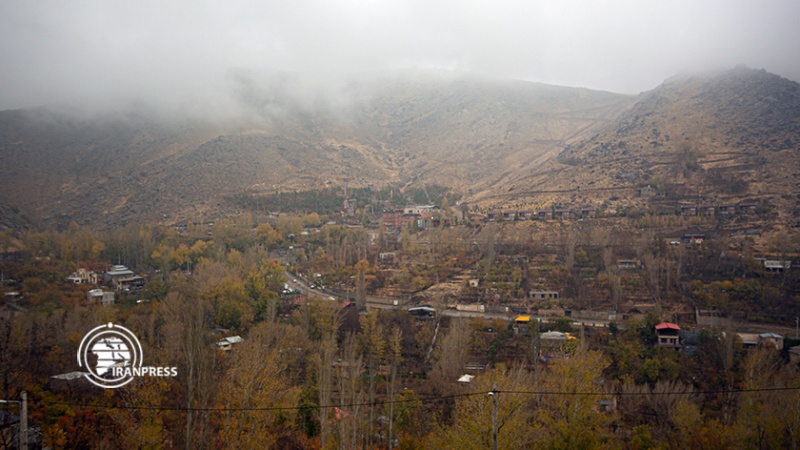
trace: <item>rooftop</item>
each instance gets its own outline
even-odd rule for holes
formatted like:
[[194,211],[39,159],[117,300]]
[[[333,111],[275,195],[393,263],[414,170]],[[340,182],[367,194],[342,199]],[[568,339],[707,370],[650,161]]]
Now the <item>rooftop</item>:
[[655,328],[657,331],[666,330],[673,330],[680,331],[680,327],[678,325],[671,323],[667,322],[663,322],[656,325]]

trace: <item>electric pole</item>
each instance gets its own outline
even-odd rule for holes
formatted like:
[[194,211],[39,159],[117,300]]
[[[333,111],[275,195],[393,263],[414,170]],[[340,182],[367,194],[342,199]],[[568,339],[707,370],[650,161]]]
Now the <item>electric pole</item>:
[[25,390],[20,393],[21,399],[20,428],[19,431],[19,446],[20,450],[28,450],[28,435],[27,412],[27,394]]
[[488,395],[492,397],[492,450],[498,450],[498,439],[497,416],[497,394],[496,381],[493,385],[492,391]]
[[0,403],[17,403],[21,404],[20,421],[18,436],[19,440],[19,450],[28,450],[28,433],[27,410],[27,395],[26,391],[21,391],[20,396],[20,400],[0,400]]

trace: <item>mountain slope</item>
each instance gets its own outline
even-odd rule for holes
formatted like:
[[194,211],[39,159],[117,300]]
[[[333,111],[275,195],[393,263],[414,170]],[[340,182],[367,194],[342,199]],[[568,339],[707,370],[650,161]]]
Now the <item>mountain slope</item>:
[[33,217],[61,226],[72,220],[97,226],[111,226],[129,221],[163,221],[200,220],[218,213],[225,197],[243,194],[254,195],[340,186],[345,178],[354,186],[439,184],[453,188],[471,202],[488,207],[545,207],[556,202],[595,206],[613,197],[630,204],[642,204],[634,189],[646,183],[655,184],[669,201],[733,202],[748,199],[765,199],[787,213],[795,212],[800,178],[800,85],[764,71],[738,68],[709,76],[675,77],[649,92],[633,97],[604,92],[442,72],[397,73],[356,80],[341,95],[341,102],[320,102],[312,109],[289,96],[248,90],[247,114],[237,121],[166,120],[146,111],[96,118],[39,110],[0,112],[0,202]]
[[[732,70],[704,77],[675,77],[653,90],[639,96],[635,104],[618,119],[587,139],[566,146],[557,158],[505,185],[505,189],[513,189],[515,202],[527,196],[529,202],[538,203],[556,200],[595,203],[623,193],[630,196],[632,189],[646,183],[657,184],[664,194],[671,194],[673,198],[721,202],[768,198],[787,211],[793,210],[800,179],[800,84],[766,72],[740,67]],[[548,195],[540,191],[563,191],[556,195]]]
[[[630,97],[607,93],[446,73],[403,73],[353,83],[343,104],[307,109],[287,97],[278,102],[256,102],[255,112],[242,121],[209,123],[177,120],[165,121],[145,113],[89,119],[43,110],[0,112],[0,152],[7,163],[1,169],[0,199],[48,221],[112,225],[133,220],[163,220],[171,222],[212,214],[223,197],[244,193],[255,194],[314,189],[341,184],[342,179],[350,177],[352,186],[433,183],[461,189],[486,189],[499,174],[514,166],[560,149],[588,130],[595,129],[620,112]],[[252,98],[279,98],[267,93],[251,93]]]

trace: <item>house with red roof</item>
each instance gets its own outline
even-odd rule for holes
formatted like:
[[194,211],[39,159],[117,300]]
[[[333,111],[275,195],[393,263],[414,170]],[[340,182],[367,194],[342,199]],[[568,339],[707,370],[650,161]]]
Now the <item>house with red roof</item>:
[[679,338],[680,328],[679,326],[673,323],[663,322],[656,325],[655,327],[657,338],[657,345],[661,347],[680,348]]

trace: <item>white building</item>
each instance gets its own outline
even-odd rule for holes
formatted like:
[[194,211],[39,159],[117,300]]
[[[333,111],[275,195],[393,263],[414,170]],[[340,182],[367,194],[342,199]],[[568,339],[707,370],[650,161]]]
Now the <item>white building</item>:
[[105,291],[99,288],[91,290],[87,293],[87,301],[91,303],[107,305],[111,305],[115,303],[115,297],[114,292],[109,291]]
[[217,342],[217,346],[220,350],[225,351],[230,351],[234,344],[238,344],[244,341],[239,335],[235,336],[227,337]]

